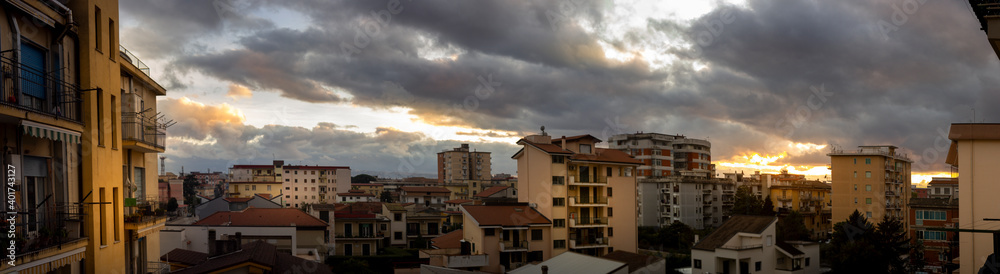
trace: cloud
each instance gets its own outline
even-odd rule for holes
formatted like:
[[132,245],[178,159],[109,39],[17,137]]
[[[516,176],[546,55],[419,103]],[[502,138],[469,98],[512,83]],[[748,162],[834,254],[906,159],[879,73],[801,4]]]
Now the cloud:
[[228,92],[227,91],[227,96],[235,99],[244,98],[248,98],[252,97],[252,92],[249,88],[236,84],[230,84]]
[[[1000,84],[1000,65],[965,2],[925,2],[901,24],[894,23],[893,2],[815,1],[781,2],[750,0],[741,6],[723,5],[690,22],[638,13],[628,17],[613,17],[604,1],[553,2],[476,1],[470,2],[401,1],[398,13],[388,12],[387,1],[264,1],[244,8],[251,11],[277,7],[294,10],[309,18],[308,25],[297,28],[277,28],[249,12],[231,27],[238,32],[225,48],[201,47],[229,23],[205,12],[186,14],[174,4],[123,3],[123,10],[154,17],[142,25],[179,23],[177,30],[170,30],[163,36],[177,38],[189,54],[158,48],[176,72],[197,72],[250,89],[274,91],[289,99],[315,103],[345,103],[376,109],[406,107],[420,122],[473,128],[483,132],[536,132],[540,125],[557,135],[593,134],[601,136],[638,131],[680,134],[712,140],[714,159],[730,159],[749,151],[773,154],[784,152],[790,142],[847,147],[890,143],[904,148],[914,160],[931,162],[927,170],[947,170],[941,160],[924,159],[920,152],[932,145],[937,129],[970,119],[971,108],[977,109],[977,120],[1000,119],[1000,97],[984,91]],[[434,141],[419,133],[401,132],[385,126],[366,134],[339,127],[294,128],[281,126],[225,127],[189,125],[193,140],[205,140],[204,136],[251,141],[255,149],[273,149],[286,157],[308,159],[315,156],[313,147],[358,154],[326,155],[334,160],[386,160],[367,153],[410,155],[422,144]],[[794,153],[781,160],[799,164],[823,164],[829,161],[822,150]],[[628,58],[606,58],[610,48]],[[624,24],[643,16],[651,17],[638,24]],[[894,26],[890,32],[881,27],[885,21]],[[153,15],[155,5],[168,5]]]

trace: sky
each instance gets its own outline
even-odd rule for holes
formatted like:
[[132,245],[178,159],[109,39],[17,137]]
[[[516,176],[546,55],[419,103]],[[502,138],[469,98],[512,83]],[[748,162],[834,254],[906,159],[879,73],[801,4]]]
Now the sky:
[[510,1],[504,0],[472,1],[182,0],[172,1],[132,0],[121,2],[121,44],[151,67],[151,76],[169,91],[157,101],[160,112],[177,123],[168,129],[166,171],[223,171],[233,164],[266,164],[277,158],[291,164],[351,166],[353,173],[372,173],[387,177],[435,176],[436,153],[468,142],[474,150],[492,152],[493,172],[516,174],[517,139],[544,131],[555,136],[590,134],[604,141],[614,134],[645,132],[676,134],[711,141],[713,161],[719,172],[788,171],[819,177],[828,174],[830,149],[854,149],[860,145],[895,145],[913,161],[913,183],[950,174],[945,159],[947,134],[951,122],[997,122],[1000,99],[994,89],[1000,85],[1000,65],[967,2],[903,0],[789,1],[628,1],[614,0]]

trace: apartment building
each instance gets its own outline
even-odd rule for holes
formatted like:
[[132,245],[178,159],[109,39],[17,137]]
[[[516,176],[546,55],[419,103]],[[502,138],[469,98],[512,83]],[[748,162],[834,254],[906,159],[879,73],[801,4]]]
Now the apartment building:
[[[156,154],[165,150],[163,116],[156,111],[155,97],[165,95],[165,90],[148,76],[148,68],[118,44],[118,0],[86,0],[69,2],[26,0],[3,4],[0,36],[10,38],[0,41],[0,58],[7,80],[0,84],[0,134],[3,148],[0,162],[12,175],[17,216],[13,241],[15,253],[13,263],[0,265],[0,272],[120,273],[146,270],[147,260],[154,261],[159,256],[157,232],[162,228],[163,216],[152,216],[158,205]],[[136,102],[145,103],[140,111],[133,107]]]
[[947,273],[947,265],[959,256],[958,233],[952,231],[930,230],[931,229],[948,229],[959,228],[959,200],[955,198],[911,198],[909,202],[910,214],[908,221],[910,228],[908,232],[912,247],[916,245],[919,240],[923,245],[924,272],[932,273]]
[[702,177],[676,176],[649,178],[639,180],[638,193],[639,218],[638,222],[640,226],[667,226],[674,222],[681,222],[696,229],[717,227],[727,220],[728,214],[735,202],[735,183],[725,179],[710,179]]
[[621,134],[610,137],[608,142],[609,148],[620,150],[632,156],[643,163],[638,169],[637,176],[640,180],[649,177],[659,177],[676,175],[706,178],[714,177],[714,166],[711,162],[711,144],[706,140],[688,138],[682,135],[671,135],[656,133],[637,133],[633,134]]
[[783,216],[792,212],[796,212],[802,216],[805,223],[805,227],[810,231],[812,239],[826,239],[828,234],[832,232],[832,225],[830,220],[832,216],[831,186],[819,181],[805,179],[794,181],[781,181],[775,182],[770,186],[769,191],[770,198],[779,216]]
[[351,190],[360,190],[365,193],[369,193],[378,198],[380,197],[385,190],[383,184],[373,183],[351,183]]
[[424,207],[420,205],[411,204],[405,206],[406,210],[405,220],[406,228],[406,246],[409,248],[429,248],[429,240],[444,235],[445,224],[449,218],[448,214],[434,207]]
[[818,243],[810,242],[776,242],[775,230],[778,217],[768,216],[751,216],[739,215],[733,217],[700,241],[695,244],[691,251],[692,261],[692,273],[820,273],[820,248]]
[[879,146],[860,146],[855,150],[846,150],[835,148],[827,155],[831,157],[832,197],[832,222],[835,223],[846,220],[856,210],[874,222],[878,222],[885,216],[906,220],[908,212],[907,203],[911,194],[910,188],[911,180],[911,160],[904,155],[896,152],[897,147],[885,145]]
[[927,190],[927,196],[930,198],[956,199],[959,197],[958,190],[959,180],[958,178],[940,177],[933,177],[930,183],[928,183]]
[[337,202],[375,202],[379,199],[374,195],[370,193],[367,193],[362,190],[350,190],[347,192],[341,193],[337,193],[337,196],[340,200]]
[[435,207],[439,209],[445,209],[445,201],[450,200],[451,195],[451,191],[443,187],[417,187],[408,186],[400,188],[400,202],[417,204],[424,207]]
[[377,251],[385,247],[390,231],[389,226],[392,220],[382,215],[383,204],[379,202],[360,202],[338,206],[335,212],[334,225],[336,249],[331,255],[346,256],[369,256],[377,254]]
[[251,208],[240,211],[219,211],[192,224],[169,224],[167,229],[163,231],[163,244],[160,248],[164,254],[176,249],[181,249],[212,254],[218,246],[217,241],[232,240],[237,234],[246,240],[262,240],[274,244],[279,251],[301,257],[313,256],[313,260],[319,260],[318,254],[325,254],[330,237],[329,224],[298,209],[284,208]]
[[[518,205],[465,205],[461,206],[465,221],[462,238],[469,243],[470,255],[487,255],[488,264],[477,269],[483,271],[494,273],[504,273],[512,269],[516,269],[529,263],[543,261],[553,256],[553,251],[557,245],[565,245],[565,239],[558,243],[552,237],[552,221],[533,207],[526,204]],[[585,240],[602,241],[607,241],[607,238],[597,238],[594,234]]]
[[553,254],[569,251],[598,256],[617,250],[637,252],[637,187],[634,175],[637,167],[643,163],[619,150],[596,148],[595,144],[602,141],[590,135],[583,135],[553,139],[543,131],[540,135],[527,136],[516,142],[523,148],[511,157],[517,161],[518,178],[517,187],[518,202],[529,204],[552,222]]
[[[996,193],[1000,193],[1000,184],[996,183],[995,174],[991,173],[1000,162],[1000,124],[978,123],[953,123],[950,129],[949,138],[952,142],[945,163],[958,167],[959,179],[959,221],[962,229],[995,229],[998,222],[983,220],[989,218],[1000,218],[1000,210],[996,206]],[[960,268],[964,271],[975,271],[986,265],[988,256],[994,253],[994,238],[990,233],[959,232]]]
[[492,178],[491,169],[491,152],[482,152],[470,149],[469,144],[463,144],[459,147],[437,153],[438,167],[438,179],[440,184],[451,191],[453,196],[448,199],[467,199],[483,190],[487,184],[490,184]]
[[383,203],[382,215],[385,216],[391,220],[389,233],[390,241],[389,245],[403,247],[407,246],[408,240],[407,236],[405,235],[407,230],[407,209],[402,204],[396,203]]
[[333,203],[337,200],[336,194],[339,188],[345,192],[351,189],[350,182],[351,175],[349,166],[327,166],[287,165],[281,160],[275,160],[272,165],[235,165],[230,168],[230,176],[229,189],[227,193],[229,197],[251,197],[258,194],[267,195],[278,198],[279,203],[286,207],[299,208],[306,204]]

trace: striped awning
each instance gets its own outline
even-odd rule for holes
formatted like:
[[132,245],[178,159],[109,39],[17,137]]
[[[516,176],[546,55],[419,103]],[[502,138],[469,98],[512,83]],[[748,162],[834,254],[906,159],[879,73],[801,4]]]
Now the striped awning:
[[85,256],[86,247],[80,247],[80,248],[54,256],[19,266],[14,268],[17,273],[24,274],[39,274],[48,273],[66,265],[83,260]]
[[71,144],[79,144],[81,135],[80,133],[56,127],[25,120],[21,122],[21,126],[25,134],[31,136],[41,138],[45,138],[57,141],[62,141]]

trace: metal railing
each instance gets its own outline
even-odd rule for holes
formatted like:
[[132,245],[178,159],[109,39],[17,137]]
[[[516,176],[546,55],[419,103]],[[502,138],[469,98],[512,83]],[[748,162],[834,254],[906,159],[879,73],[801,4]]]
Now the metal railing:
[[65,81],[62,69],[52,69],[48,71],[43,71],[28,66],[5,56],[0,56],[0,105],[8,106],[68,120],[82,124],[81,114],[82,106],[81,92],[78,85]]
[[529,248],[529,244],[527,240],[524,240],[520,241],[501,241],[501,251],[520,250],[526,250]]
[[576,204],[607,204],[608,202],[607,197],[593,196],[577,196],[575,197],[571,197]]
[[754,245],[737,245],[725,246],[721,246],[720,249],[739,250],[743,250],[759,248],[763,247],[763,245],[761,244],[756,244]]
[[5,240],[14,242],[19,256],[29,255],[41,250],[66,244],[77,240],[85,236],[82,232],[83,228],[82,223],[85,215],[82,207],[76,204],[51,205],[44,201],[40,204],[27,209],[19,208],[17,212],[17,221],[15,225],[15,238]]
[[575,225],[607,225],[608,223],[608,217],[579,217],[572,219],[575,221]]
[[120,51],[120,56],[148,76],[150,75],[150,68],[143,62],[137,57],[123,46],[120,45],[119,49]]
[[572,245],[573,244],[572,248],[588,247],[608,245],[610,241],[605,237],[590,237],[586,238],[582,237],[577,237],[573,239]]
[[132,112],[122,112],[122,139],[126,141],[135,141],[147,144],[157,148],[164,149],[166,137],[164,124],[158,122],[152,117],[144,117],[140,113]]

